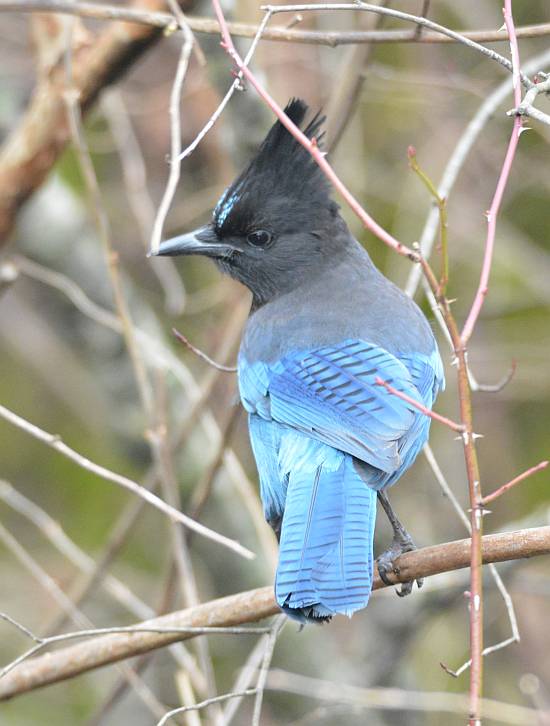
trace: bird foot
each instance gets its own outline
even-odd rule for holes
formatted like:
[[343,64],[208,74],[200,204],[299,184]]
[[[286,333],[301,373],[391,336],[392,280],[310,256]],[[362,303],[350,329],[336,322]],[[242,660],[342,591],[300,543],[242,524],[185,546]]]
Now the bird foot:
[[[383,552],[376,560],[379,574],[383,582],[387,585],[393,585],[388,576],[389,572],[398,576],[400,573],[399,567],[393,562],[402,554],[417,549],[411,537],[405,530],[395,534],[390,548]],[[401,582],[401,589],[396,589],[396,592],[399,597],[404,597],[412,593],[414,581]],[[423,587],[424,579],[416,579],[418,588]]]

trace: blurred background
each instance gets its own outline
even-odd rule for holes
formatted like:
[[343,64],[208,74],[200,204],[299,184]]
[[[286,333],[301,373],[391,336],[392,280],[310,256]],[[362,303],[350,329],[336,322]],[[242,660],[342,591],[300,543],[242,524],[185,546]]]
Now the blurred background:
[[[150,397],[143,403],[116,311],[108,268],[74,146],[65,151],[40,189],[22,209],[12,238],[0,257],[0,402],[99,464],[153,487],[190,514],[257,553],[253,562],[199,536],[187,537],[184,559],[189,575],[183,582],[178,541],[166,517],[119,488],[87,471],[0,419],[0,608],[41,636],[82,628],[131,624],[156,613],[273,583],[277,543],[261,515],[245,417],[237,405],[235,374],[215,370],[173,338],[173,326],[219,362],[234,366],[249,294],[202,259],[146,259],[152,225],[167,180],[170,143],[169,97],[183,39],[179,33],[161,39],[116,85],[104,93],[85,119],[85,133],[98,179],[118,271]],[[433,202],[408,166],[407,147],[414,144],[421,167],[437,183],[470,121],[508,73],[499,65],[460,45],[399,43],[330,47],[261,41],[251,66],[281,105],[294,95],[327,112],[331,163],[348,187],[379,223],[408,245],[419,239]],[[439,664],[456,670],[468,657],[467,570],[430,578],[414,595],[401,601],[391,589],[376,593],[367,610],[322,628],[286,624],[276,644],[261,724],[462,724],[461,715],[365,708],[358,701],[338,702],[338,685],[467,693],[468,673],[452,679]],[[549,455],[550,329],[550,128],[533,121],[522,137],[500,215],[490,292],[471,342],[469,359],[474,377],[482,384],[497,384],[517,362],[515,376],[500,392],[473,394],[483,489],[487,493]],[[210,678],[219,694],[231,690],[249,657],[257,666],[265,645],[261,636],[217,635],[187,643],[187,655],[159,650],[143,666],[141,695],[125,685],[121,671],[111,666],[2,704],[1,724],[129,724],[139,726],[156,723],[159,709],[206,698]],[[550,709],[550,568],[541,558],[498,566],[515,608],[521,640],[486,657],[486,696],[538,709]],[[513,106],[511,90],[490,113],[449,197],[450,295],[457,320],[464,321],[477,286],[486,232],[485,212],[491,201],[512,124],[504,112]],[[253,153],[273,120],[252,89],[236,92],[221,118],[182,167],[178,189],[165,225],[165,237],[206,223],[220,194]],[[0,134],[5,138],[18,125],[35,86],[42,22],[26,14],[0,14]],[[392,502],[419,547],[464,537],[466,530],[423,455],[392,492]],[[232,83],[231,67],[216,34],[196,34],[207,64],[193,53],[184,85],[181,109],[183,147],[192,142]],[[550,475],[543,471],[496,501],[484,526],[494,532],[550,523]],[[429,18],[456,29],[498,29],[503,22],[499,0],[429,3]],[[462,447],[449,429],[432,425],[431,446],[450,489],[466,511],[468,502]],[[296,28],[324,30],[409,29],[404,24],[353,12],[305,14]],[[347,208],[342,215],[385,274],[404,287],[412,266],[366,232]],[[512,636],[510,613],[490,571],[486,571],[485,642],[493,645]],[[455,378],[448,345],[438,329],[448,383],[436,410],[453,418],[458,417]],[[0,622],[0,664],[8,663],[31,644],[13,628]],[[550,22],[550,9],[544,0],[514,4],[516,26]],[[230,19],[257,24],[263,17],[258,4],[233,0],[224,5]],[[550,48],[548,36],[520,41],[521,64]],[[315,699],[312,687],[288,673],[334,682],[321,690],[335,701]],[[250,723],[254,699],[244,699],[232,717],[235,724]],[[220,723],[220,710],[211,708],[180,723]],[[392,533],[382,516],[376,533],[378,552],[387,546]],[[420,14],[423,1],[389,2],[392,8]],[[197,1],[188,14],[212,17],[211,4]],[[101,33],[105,22],[85,20],[89,33]],[[433,320],[420,288],[415,298]],[[276,17],[271,25],[289,24],[293,15]],[[488,44],[509,57],[507,43]],[[198,664],[195,674],[185,670],[186,658]],[[244,53],[251,40],[238,39]]]

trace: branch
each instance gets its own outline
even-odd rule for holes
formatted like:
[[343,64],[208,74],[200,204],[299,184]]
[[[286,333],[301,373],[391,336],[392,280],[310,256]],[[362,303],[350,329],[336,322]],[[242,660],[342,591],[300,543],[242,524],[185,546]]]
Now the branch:
[[[315,138],[310,139],[294,124],[247,66],[237,51],[230,35],[221,5],[219,0],[212,0],[212,4],[221,29],[222,46],[244,76],[256,90],[258,94],[292,136],[305,148],[333,186],[341,195],[351,209],[361,221],[364,227],[399,254],[407,257],[413,261],[419,262],[417,253],[396,239],[372,218],[347,188],[334,171],[319,148]],[[263,9],[270,14],[278,11],[283,7],[291,6],[269,6]]]
[[524,98],[520,103],[516,103],[516,107],[506,113],[510,116],[527,116],[535,119],[545,124],[550,126],[550,115],[546,114],[535,107],[534,103],[539,93],[550,94],[550,75],[539,71],[537,75],[538,80],[535,86],[526,93]]
[[[461,342],[465,347],[471,336],[487,295],[489,278],[492,266],[497,219],[515,155],[522,129],[522,116],[515,116],[513,128],[491,205],[486,214],[487,220],[487,232],[484,255],[479,283],[475,298],[461,333]],[[512,62],[514,99],[517,107],[521,100],[521,96],[519,56],[511,8],[511,0],[504,0],[504,15],[505,23],[509,33],[510,39]]]
[[[65,68],[59,63],[40,79],[26,112],[19,124],[0,149],[0,243],[5,242],[20,207],[41,184],[70,139],[70,131],[66,113],[64,94],[66,87]],[[118,23],[110,26],[90,43],[75,49],[73,56],[73,86],[79,97],[79,105],[82,112],[88,111],[103,89],[124,74],[132,64],[162,36],[161,28],[134,24]],[[164,0],[146,0],[145,5],[151,12],[165,7]],[[181,5],[185,11],[192,8],[193,0],[181,0]],[[9,9],[5,2],[2,9]]]
[[[425,17],[371,4],[356,0],[356,3],[342,3],[277,5],[273,6],[269,5],[262,6],[263,10],[270,11],[274,14],[289,12],[300,13],[308,11],[322,11],[343,10],[362,11],[394,18],[415,24],[419,28],[427,28],[457,41],[495,61],[511,72],[515,72],[513,63],[503,56],[447,27],[434,22]],[[521,81],[529,90],[533,85],[532,81],[518,69],[518,74]]]
[[[372,710],[380,710],[414,712],[422,712],[422,721],[429,721],[428,714],[437,712],[464,715],[468,707],[467,697],[457,693],[430,691],[418,691],[389,687],[362,688],[344,683],[339,683],[321,680],[286,671],[275,669],[269,675],[267,686],[269,690],[280,691],[317,699],[327,704],[345,704],[352,708],[372,714]],[[484,718],[500,724],[513,724],[525,726],[532,726],[542,714],[541,711],[491,699],[482,699],[482,714]],[[434,723],[448,723],[442,715]],[[401,716],[400,723],[406,723],[407,719]]]
[[457,432],[462,434],[466,431],[464,425],[456,422],[435,412],[401,391],[395,388],[378,376],[375,379],[375,384],[383,387],[391,394],[404,401],[412,406],[423,414],[447,426]]
[[[0,0],[0,12],[51,12],[76,15],[80,17],[109,21],[119,21],[138,24],[169,31],[175,27],[174,17],[167,13],[138,8],[99,4],[92,2],[80,2],[76,4],[71,0]],[[280,26],[266,30],[262,37],[266,40],[310,44],[325,45],[331,47],[342,45],[374,43],[400,43],[441,44],[462,42],[455,37],[445,36],[437,32],[423,29],[422,33],[418,34],[417,30],[381,30],[333,31],[301,30]],[[462,37],[480,43],[507,42],[508,36],[500,30],[476,29],[458,31]],[[204,17],[185,17],[189,26],[195,33],[219,34],[220,28],[216,20]],[[541,37],[550,35],[550,22],[516,27],[516,35],[518,39]],[[229,22],[227,27],[233,36],[252,38],[256,35],[259,26],[251,23]]]
[[[195,637],[197,633],[171,632],[135,632],[103,636],[29,660],[10,671],[0,682],[0,700],[5,700],[22,693],[74,677],[82,673],[180,641]],[[181,628],[230,627],[260,620],[279,612],[273,596],[273,588],[269,586],[219,599],[141,623],[136,628]],[[395,584],[467,567],[470,563],[471,539],[465,539],[426,548],[405,554],[395,560],[393,572],[389,573],[389,579]],[[550,526],[484,536],[482,542],[482,556],[484,564],[550,554]],[[382,589],[384,585],[376,572],[373,586],[374,590]]]
[[30,423],[0,404],[0,417],[51,447],[71,460],[81,467],[106,480],[113,482],[139,496],[168,516],[173,521],[177,521],[207,538],[229,548],[247,559],[253,559],[255,555],[237,542],[222,535],[197,522],[168,504],[150,491],[129,478],[109,470],[104,467],[93,462],[71,448],[61,440],[59,436],[51,434]]

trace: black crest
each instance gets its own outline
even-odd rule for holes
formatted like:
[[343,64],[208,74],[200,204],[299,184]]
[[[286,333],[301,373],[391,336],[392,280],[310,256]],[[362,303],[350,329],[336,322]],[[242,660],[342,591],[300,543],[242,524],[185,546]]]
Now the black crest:
[[[213,222],[217,233],[221,236],[225,234],[245,234],[258,225],[269,228],[271,220],[277,220],[278,225],[292,213],[302,218],[315,216],[321,208],[327,209],[331,205],[329,193],[329,185],[324,175],[309,153],[278,120],[271,128],[255,156],[246,168],[225,192],[215,208]],[[300,128],[309,107],[304,101],[295,98],[290,100],[285,109],[285,113]],[[314,137],[320,146],[324,135],[321,128],[326,118],[317,113],[302,131],[310,139]]]

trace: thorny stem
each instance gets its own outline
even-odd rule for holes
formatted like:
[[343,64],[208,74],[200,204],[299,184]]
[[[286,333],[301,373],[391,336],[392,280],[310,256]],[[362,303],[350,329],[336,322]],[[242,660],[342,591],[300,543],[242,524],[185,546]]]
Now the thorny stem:
[[483,593],[482,570],[483,500],[481,492],[479,468],[474,436],[471,397],[467,363],[467,351],[461,340],[460,333],[447,299],[440,292],[437,279],[426,261],[422,260],[423,271],[440,307],[452,341],[457,369],[457,382],[461,424],[465,427],[462,435],[469,492],[471,536],[470,563],[470,599],[469,603],[470,621],[470,649],[471,657],[470,680],[470,706],[469,723],[473,726],[480,724],[480,701],[482,694],[483,672]]

